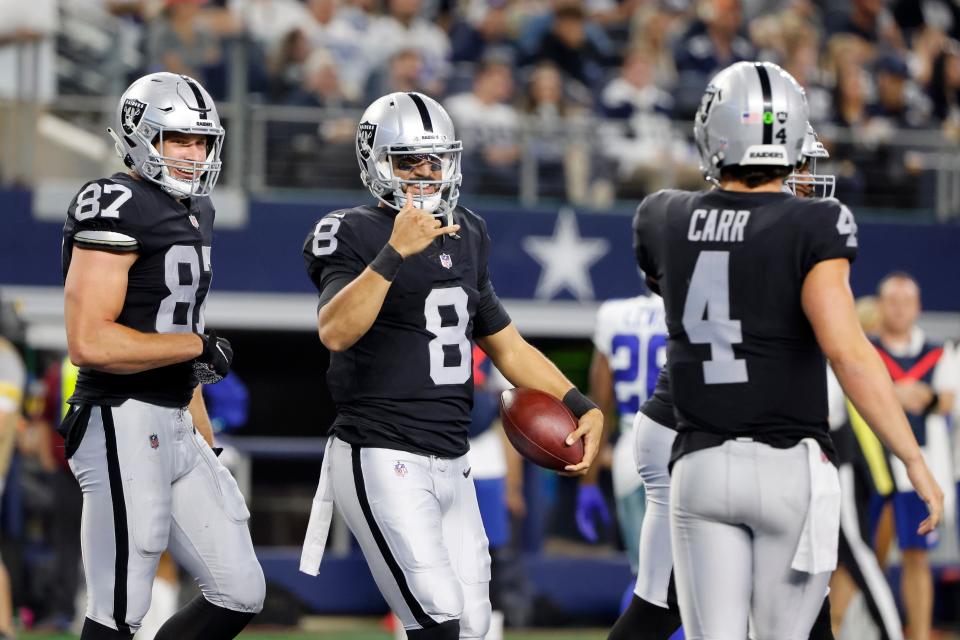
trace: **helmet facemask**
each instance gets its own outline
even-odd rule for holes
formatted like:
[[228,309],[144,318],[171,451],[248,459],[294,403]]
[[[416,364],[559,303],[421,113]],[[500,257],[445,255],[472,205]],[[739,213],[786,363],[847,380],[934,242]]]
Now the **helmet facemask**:
[[[183,129],[176,129],[159,126],[144,119],[134,130],[123,132],[127,138],[131,138],[149,151],[144,159],[138,164],[131,155],[125,153],[124,145],[115,131],[108,129],[115,141],[119,152],[127,165],[143,178],[156,184],[174,197],[205,197],[211,194],[218,180],[222,167],[220,157],[225,131],[219,127],[195,127]],[[207,139],[207,156],[202,162],[162,155],[165,136],[172,132],[193,135],[204,135]],[[191,173],[193,178],[188,179],[179,177],[174,169]]]
[[[404,206],[408,192],[413,195],[413,206],[452,221],[452,213],[457,204],[462,176],[460,166],[462,144],[459,140],[448,143],[436,143],[392,145],[373,150],[372,161],[368,164],[377,174],[365,177],[372,192],[381,202],[398,211]],[[431,177],[417,175],[416,168],[425,162],[429,162]],[[398,170],[409,174],[403,179],[397,175]],[[423,189],[433,187],[433,193],[423,193]],[[432,177],[438,170],[440,174],[439,180]]]
[[816,169],[817,157],[808,157],[799,170],[792,172],[785,182],[793,194],[800,197],[827,198],[832,198],[835,192],[836,176],[832,174],[819,174]]
[[829,159],[829,153],[822,143],[813,127],[808,123],[801,153],[803,160],[801,166],[788,177],[785,183],[793,194],[800,197],[829,198],[834,197],[836,178],[834,174],[818,174],[817,169],[817,159]]

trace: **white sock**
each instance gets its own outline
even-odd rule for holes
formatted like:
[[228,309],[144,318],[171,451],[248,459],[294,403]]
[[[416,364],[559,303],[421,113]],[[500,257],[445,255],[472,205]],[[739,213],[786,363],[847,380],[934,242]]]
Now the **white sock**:
[[491,614],[490,626],[487,635],[485,636],[485,640],[503,640],[504,634],[504,614],[500,611],[494,610]]
[[179,590],[179,585],[162,579],[156,578],[153,583],[150,608],[142,621],[140,630],[135,634],[135,640],[152,640],[162,625],[178,610]]

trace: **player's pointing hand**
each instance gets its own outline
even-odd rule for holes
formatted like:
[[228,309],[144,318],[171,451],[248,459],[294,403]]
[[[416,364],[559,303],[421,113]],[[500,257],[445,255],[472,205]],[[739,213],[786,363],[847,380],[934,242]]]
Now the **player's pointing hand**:
[[441,221],[428,212],[414,207],[413,202],[412,188],[406,192],[405,205],[396,216],[389,244],[404,258],[420,253],[437,237],[456,232],[460,229],[460,225],[441,226]]

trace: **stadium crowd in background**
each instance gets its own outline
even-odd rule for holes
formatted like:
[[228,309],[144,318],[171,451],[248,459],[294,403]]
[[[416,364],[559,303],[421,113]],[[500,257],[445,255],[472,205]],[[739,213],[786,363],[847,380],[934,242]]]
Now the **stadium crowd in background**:
[[[476,168],[464,189],[485,193],[517,195],[517,120],[529,116],[535,140],[533,155],[541,164],[539,194],[580,202],[604,203],[602,188],[615,186],[622,198],[633,198],[666,185],[697,186],[700,180],[686,125],[675,136],[664,124],[668,119],[684,123],[693,115],[709,77],[732,62],[756,58],[776,62],[793,74],[807,91],[813,120],[835,160],[839,195],[853,206],[929,207],[931,158],[894,142],[898,129],[940,129],[948,139],[960,139],[960,7],[937,0],[853,0],[841,3],[824,0],[382,0],[103,0],[105,8],[121,18],[141,55],[141,65],[129,70],[130,79],[150,71],[169,70],[194,75],[218,99],[226,99],[229,77],[228,41],[243,44],[248,90],[268,104],[356,109],[390,90],[419,90],[439,99],[457,96],[451,107],[464,139],[477,142],[465,159]],[[337,123],[302,128],[301,170],[291,171],[289,157],[269,169],[287,186],[356,187],[347,176],[317,176],[316,150],[333,145],[344,149],[352,143]],[[596,130],[582,125],[587,114],[612,120],[600,133],[603,146],[584,143]],[[544,142],[557,129],[566,132],[564,142]],[[282,124],[270,137],[281,140],[291,125]],[[841,128],[857,126],[855,139]]]

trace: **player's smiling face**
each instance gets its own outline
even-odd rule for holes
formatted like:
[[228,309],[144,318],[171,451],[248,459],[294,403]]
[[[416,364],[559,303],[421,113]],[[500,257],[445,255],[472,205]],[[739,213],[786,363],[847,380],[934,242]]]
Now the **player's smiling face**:
[[194,166],[192,162],[202,163],[206,160],[208,153],[208,137],[202,134],[192,134],[173,131],[165,132],[159,149],[160,155],[171,160],[189,160],[179,167],[175,161],[168,164],[172,177],[181,180],[190,181],[194,180]]
[[[394,176],[404,181],[442,181],[444,158],[437,154],[405,154],[392,156]],[[428,196],[438,192],[439,184],[415,185],[404,183],[402,187],[404,192],[414,188],[414,194],[421,193]]]

